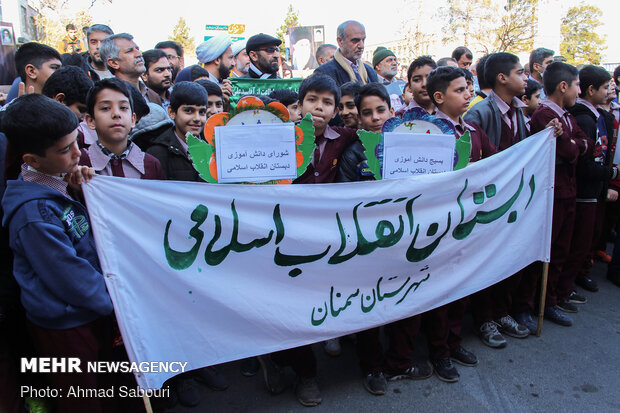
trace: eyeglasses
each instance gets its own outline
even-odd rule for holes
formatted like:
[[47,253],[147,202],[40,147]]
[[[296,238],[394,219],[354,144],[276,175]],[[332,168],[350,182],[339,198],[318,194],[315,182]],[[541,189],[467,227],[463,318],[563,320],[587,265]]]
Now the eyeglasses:
[[180,56],[172,55],[166,55],[167,59],[171,60],[174,59],[179,59]]
[[272,54],[280,51],[279,47],[270,47],[266,48],[257,49],[260,51],[264,51],[268,53],[268,54]]

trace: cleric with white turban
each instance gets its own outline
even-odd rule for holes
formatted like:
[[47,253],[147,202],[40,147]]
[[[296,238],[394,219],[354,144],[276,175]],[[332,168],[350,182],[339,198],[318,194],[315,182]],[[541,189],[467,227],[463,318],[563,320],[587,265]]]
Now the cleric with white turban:
[[202,43],[198,46],[196,50],[196,54],[198,59],[201,63],[206,63],[211,62],[215,60],[221,56],[232,44],[232,40],[228,34],[220,34],[222,35],[215,36]]
[[239,40],[241,41],[234,42],[231,47],[232,51],[232,55],[236,57],[240,52],[246,48],[246,41],[244,40]]

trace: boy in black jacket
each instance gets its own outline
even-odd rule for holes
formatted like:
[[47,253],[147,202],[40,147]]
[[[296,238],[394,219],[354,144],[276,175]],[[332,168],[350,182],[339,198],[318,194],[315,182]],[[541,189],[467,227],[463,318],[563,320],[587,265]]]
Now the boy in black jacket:
[[607,71],[600,67],[589,65],[581,69],[579,73],[581,92],[576,104],[569,110],[576,120],[579,126],[591,140],[590,144],[594,145],[593,152],[589,151],[579,157],[577,168],[577,185],[576,216],[569,257],[565,266],[563,278],[566,282],[560,283],[558,307],[567,312],[578,312],[575,303],[584,303],[585,299],[572,290],[573,282],[577,281],[579,285],[593,292],[598,290],[596,282],[588,277],[587,273],[578,275],[590,253],[595,232],[596,215],[604,213],[605,199],[616,200],[619,194],[613,189],[607,189],[608,181],[618,176],[618,168],[612,164],[611,147],[608,143],[609,132],[613,131],[613,119],[609,119],[604,111],[596,106],[606,103],[607,93],[611,77]]

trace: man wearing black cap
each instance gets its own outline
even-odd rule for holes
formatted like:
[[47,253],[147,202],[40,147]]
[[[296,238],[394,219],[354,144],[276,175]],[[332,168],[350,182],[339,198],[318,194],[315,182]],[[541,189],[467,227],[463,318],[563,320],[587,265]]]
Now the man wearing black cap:
[[248,74],[242,77],[247,78],[274,79],[280,78],[278,75],[280,48],[281,40],[266,34],[260,33],[249,38],[246,45],[246,50],[250,59],[250,65]]

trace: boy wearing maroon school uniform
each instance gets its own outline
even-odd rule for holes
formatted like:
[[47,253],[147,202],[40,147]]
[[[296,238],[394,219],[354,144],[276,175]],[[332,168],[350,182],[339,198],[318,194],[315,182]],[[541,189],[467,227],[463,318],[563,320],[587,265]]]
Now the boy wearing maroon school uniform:
[[[522,110],[526,105],[518,98],[524,94],[527,79],[517,56],[509,53],[493,53],[487,57],[484,67],[484,82],[492,88],[487,97],[471,108],[464,117],[468,122],[478,125],[485,131],[489,138],[500,151],[506,149],[527,137],[529,133]],[[508,343],[501,333],[518,338],[527,338],[529,334],[535,332],[536,327],[531,317],[524,319],[525,323],[517,322],[508,313],[513,294],[521,282],[531,285],[536,282],[529,278],[522,280],[523,270],[502,281],[472,295],[472,311],[480,339],[487,345],[494,348],[503,348]],[[537,274],[533,271],[525,271],[526,274]]]
[[128,136],[135,124],[136,116],[134,112],[130,93],[125,83],[117,78],[109,78],[97,82],[87,95],[87,111],[86,120],[89,127],[97,132],[98,140],[91,146],[82,150],[80,161],[82,165],[92,166],[98,174],[111,176],[146,179],[165,179],[160,163],[156,158],[141,151],[139,147],[128,140]]
[[[318,73],[305,79],[302,83],[299,90],[299,97],[302,107],[302,118],[309,112],[312,116],[316,148],[311,162],[304,173],[292,183],[297,184],[330,183],[335,182],[339,166],[338,158],[349,145],[358,140],[356,130],[342,127],[332,127],[327,124],[336,116],[340,95],[340,91],[334,80],[326,75]],[[297,375],[295,390],[298,401],[305,406],[315,406],[321,403],[322,399],[316,378],[317,374],[316,358],[310,345],[306,345],[259,357],[268,391],[273,394],[281,393],[285,389],[286,385],[283,380],[282,366],[290,366]]]
[[[576,105],[569,109],[580,127],[590,139],[590,144],[594,145],[593,155],[580,157],[577,166],[577,193],[575,226],[572,239],[570,253],[563,276],[590,291],[594,292],[598,290],[597,282],[589,277],[589,257],[594,240],[598,239],[604,216],[606,201],[618,198],[618,192],[614,189],[608,188],[608,182],[618,177],[618,168],[612,164],[611,139],[613,135],[613,115],[597,107],[606,103],[611,76],[604,68],[588,64],[579,71],[581,93]],[[584,304],[586,299],[575,292],[567,282],[562,288],[570,288],[568,300],[558,303],[559,308],[567,312],[578,312],[575,303]],[[561,296],[566,296],[567,291],[561,291]]]
[[560,62],[555,62],[546,67],[544,79],[544,87],[547,96],[532,116],[531,127],[532,133],[536,133],[546,128],[549,122],[554,119],[560,121],[563,131],[562,135],[557,137],[553,215],[551,249],[551,256],[547,287],[545,316],[555,323],[566,326],[572,325],[572,319],[563,313],[557,306],[558,302],[569,298],[559,296],[560,290],[560,282],[566,281],[561,276],[569,253],[575,217],[576,185],[576,166],[579,156],[593,150],[589,140],[577,124],[575,120],[565,108],[574,105],[580,92],[578,73],[576,67]]
[[[447,66],[436,68],[429,74],[426,85],[430,97],[437,108],[436,117],[446,120],[454,126],[456,139],[460,137],[468,130],[471,138],[470,163],[495,154],[497,150],[485,133],[479,126],[463,121],[462,114],[467,111],[471,96],[467,86],[466,77],[464,69]],[[473,366],[477,364],[477,357],[461,346],[461,328],[467,299],[466,297],[423,314],[424,320],[428,327],[427,332],[429,344],[429,356],[434,369],[440,379],[447,382],[456,382],[459,378],[459,374],[451,360],[467,366]]]

